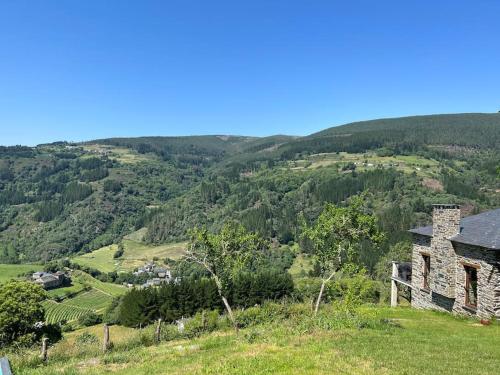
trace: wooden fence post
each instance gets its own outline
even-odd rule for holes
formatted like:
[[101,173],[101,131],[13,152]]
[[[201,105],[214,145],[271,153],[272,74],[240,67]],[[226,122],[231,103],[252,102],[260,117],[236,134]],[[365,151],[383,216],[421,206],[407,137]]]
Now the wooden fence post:
[[48,338],[44,337],[43,339],[42,337],[42,342],[41,353],[40,357],[43,362],[47,362],[48,358]]
[[397,306],[398,298],[398,290],[396,281],[392,279],[393,278],[397,278],[398,276],[398,263],[393,261],[392,263],[391,293],[391,307],[395,307]]
[[163,319],[159,318],[157,324],[155,333],[155,337],[156,343],[160,343],[161,337],[160,339],[161,331],[161,326],[162,320]]
[[205,331],[207,327],[205,326],[207,326],[206,311],[204,310],[202,310],[201,320],[203,331]]
[[104,324],[104,333],[103,348],[103,352],[106,352],[110,347],[110,341],[109,326],[106,324]]

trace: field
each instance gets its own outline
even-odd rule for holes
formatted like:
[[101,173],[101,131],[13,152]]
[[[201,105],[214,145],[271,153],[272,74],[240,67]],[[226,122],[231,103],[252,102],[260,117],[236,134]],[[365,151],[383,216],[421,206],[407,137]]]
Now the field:
[[0,284],[9,281],[9,280],[18,278],[18,276],[24,274],[28,272],[35,271],[39,270],[41,266],[34,264],[0,264]]
[[357,171],[363,171],[372,169],[380,166],[386,168],[392,167],[407,173],[417,173],[417,175],[424,177],[432,177],[438,170],[439,164],[436,160],[424,158],[416,155],[406,156],[402,155],[390,156],[378,156],[374,153],[353,153],[342,152],[338,153],[327,153],[310,155],[307,159],[293,161],[290,165],[293,169],[311,169],[333,165],[345,165],[349,163],[355,163]]
[[17,374],[53,374],[57,373],[102,374],[112,372],[118,374],[151,374],[158,373],[181,374],[387,374],[454,374],[497,374],[500,359],[500,325],[481,326],[477,321],[458,318],[446,314],[429,311],[420,311],[407,308],[366,307],[363,312],[375,319],[392,321],[392,325],[385,328],[317,328],[311,331],[277,325],[266,325],[243,329],[237,334],[230,330],[219,331],[189,340],[176,340],[149,347],[136,346],[131,350],[124,342],[124,338],[132,339],[137,336],[137,331],[120,327],[111,326],[111,339],[119,343],[111,353],[104,355],[99,354],[99,342],[94,343],[96,348],[83,353],[75,344],[75,338],[83,332],[91,332],[100,339],[103,333],[100,326],[74,332],[52,349],[53,358],[46,367],[30,368],[27,361],[13,356],[13,367]]
[[[109,272],[113,271],[122,272],[128,272],[142,265],[147,261],[151,261],[156,257],[163,261],[165,258],[178,259],[183,255],[186,243],[178,243],[155,246],[148,245],[132,239],[123,239],[124,253],[119,259],[114,259],[113,256],[119,245],[114,245],[106,246],[90,253],[73,258],[73,261],[81,265],[97,269],[103,272]],[[135,234],[129,238],[137,238],[137,234]]]
[[105,154],[109,157],[117,160],[125,164],[132,164],[151,160],[153,156],[140,154],[134,150],[129,148],[113,146],[109,145],[89,144],[83,146],[85,151],[94,153],[98,155],[101,154]]
[[74,271],[72,275],[72,285],[68,287],[54,289],[49,291],[50,298],[58,298],[63,300],[59,303],[51,299],[43,303],[46,310],[46,320],[50,323],[55,323],[64,320],[71,322],[90,312],[103,313],[111,303],[114,297],[124,294],[127,289],[119,285],[102,282],[81,271]]
[[87,309],[82,307],[66,305],[66,304],[56,302],[51,300],[48,300],[43,303],[46,313],[46,321],[49,323],[57,323],[63,321],[71,322],[77,320],[81,316],[93,311],[92,309]]

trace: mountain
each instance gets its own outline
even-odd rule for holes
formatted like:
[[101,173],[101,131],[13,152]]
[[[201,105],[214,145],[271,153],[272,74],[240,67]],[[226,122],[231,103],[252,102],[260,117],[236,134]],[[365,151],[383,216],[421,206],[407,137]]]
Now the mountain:
[[300,215],[313,220],[325,202],[341,203],[351,196],[365,191],[368,206],[379,216],[381,224],[390,235],[386,247],[405,238],[406,228],[429,220],[430,203],[461,203],[469,212],[500,206],[498,170],[500,163],[500,114],[456,114],[407,117],[358,122],[335,127],[304,137],[285,136],[253,137],[222,135],[175,137],[110,138],[78,143],[57,142],[33,147],[0,147],[0,262],[11,263],[50,259],[91,251],[121,240],[124,236],[140,228],[146,228],[145,242],[160,243],[185,239],[189,228],[202,225],[216,230],[227,219],[238,220],[250,229],[284,243],[300,240]]
[[383,147],[391,149],[397,152],[411,152],[431,146],[442,148],[446,146],[458,146],[476,149],[498,149],[500,136],[500,113],[490,114],[472,113],[470,114],[453,114],[418,116],[373,120],[352,123],[330,128],[300,139],[282,146],[282,152],[285,157],[293,157],[296,153],[311,152],[315,153],[344,151],[353,152],[362,152]]

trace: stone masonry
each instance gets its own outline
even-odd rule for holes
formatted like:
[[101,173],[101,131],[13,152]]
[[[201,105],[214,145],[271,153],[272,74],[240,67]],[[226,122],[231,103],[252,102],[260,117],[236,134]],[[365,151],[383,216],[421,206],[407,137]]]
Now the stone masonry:
[[[413,233],[412,271],[412,306],[418,308],[427,308],[485,318],[500,317],[500,252],[494,249],[489,249],[473,245],[456,242],[450,239],[460,233],[460,208],[455,205],[435,205],[433,216],[432,235]],[[465,305],[466,267],[474,267],[477,271],[477,309]],[[424,288],[424,255],[430,256],[430,271],[428,275],[429,289]]]

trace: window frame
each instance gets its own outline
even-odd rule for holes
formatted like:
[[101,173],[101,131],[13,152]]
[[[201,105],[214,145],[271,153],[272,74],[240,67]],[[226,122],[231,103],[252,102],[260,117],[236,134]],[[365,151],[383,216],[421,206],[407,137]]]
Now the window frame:
[[[465,275],[465,283],[464,287],[465,293],[465,300],[464,302],[465,306],[471,309],[476,310],[478,306],[478,267],[473,265],[467,264],[463,264]],[[475,289],[475,304],[470,303],[470,299],[471,277],[471,272],[475,272],[476,277],[475,284],[476,282]]]
[[425,253],[421,253],[423,263],[422,276],[423,277],[422,288],[425,290],[430,290],[429,275],[430,275],[431,267],[431,258],[430,254]]

